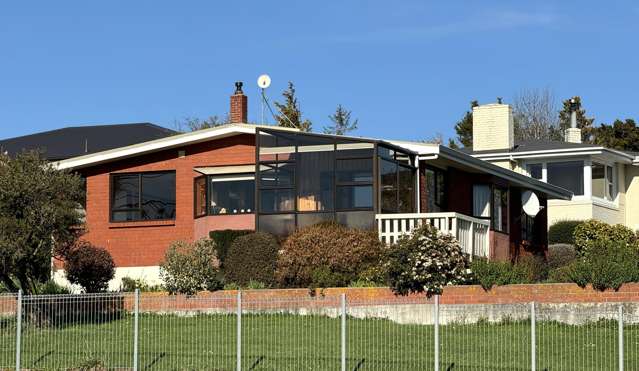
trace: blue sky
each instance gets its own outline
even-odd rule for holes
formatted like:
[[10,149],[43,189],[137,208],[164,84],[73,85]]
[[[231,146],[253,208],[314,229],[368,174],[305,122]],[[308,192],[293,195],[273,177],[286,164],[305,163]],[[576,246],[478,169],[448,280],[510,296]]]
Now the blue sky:
[[0,139],[67,126],[104,123],[151,122],[170,127],[176,119],[226,114],[234,80],[243,80],[249,100],[249,119],[259,121],[260,107],[255,79],[262,73],[269,73],[274,81],[267,95],[277,101],[288,80],[295,82],[303,114],[313,121],[316,132],[329,123],[327,117],[340,102],[361,121],[356,135],[403,139],[425,139],[440,131],[446,137],[454,135],[452,128],[474,98],[485,104],[500,96],[508,103],[521,89],[550,88],[558,99],[581,94],[586,110],[600,123],[619,118],[639,118],[639,6],[636,2],[564,1],[466,1],[445,2],[415,1],[223,1],[81,1],[3,2],[0,6]]

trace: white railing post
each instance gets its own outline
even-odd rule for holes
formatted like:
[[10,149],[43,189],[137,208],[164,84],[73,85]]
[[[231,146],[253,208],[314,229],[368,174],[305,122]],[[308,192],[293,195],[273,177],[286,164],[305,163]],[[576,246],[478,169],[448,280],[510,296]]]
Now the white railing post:
[[475,241],[474,234],[475,236],[474,229],[475,224],[472,220],[469,224],[470,224],[469,233],[470,255],[470,259],[472,260],[472,259],[475,254]]
[[439,359],[439,354],[440,350],[439,345],[439,295],[435,295],[435,303],[433,312],[434,322],[434,370],[439,371],[440,364]]
[[346,371],[346,355],[347,351],[346,336],[346,296],[344,292],[341,295],[341,371]]
[[21,346],[22,324],[22,301],[23,301],[21,288],[18,292],[17,300],[16,315],[16,371],[21,371]]
[[619,371],[623,371],[624,369],[624,349],[623,326],[623,306],[619,304],[618,313],[618,328],[619,358]]
[[133,370],[138,371],[139,355],[139,309],[140,293],[139,288],[136,288],[134,294],[134,326],[133,359]]
[[236,357],[236,370],[241,371],[242,369],[241,355],[242,349],[241,329],[242,329],[241,323],[242,311],[242,295],[241,290],[238,290],[237,295],[237,341],[236,348],[237,346]]
[[531,302],[531,370],[534,371],[536,370],[536,321],[535,306],[535,302]]

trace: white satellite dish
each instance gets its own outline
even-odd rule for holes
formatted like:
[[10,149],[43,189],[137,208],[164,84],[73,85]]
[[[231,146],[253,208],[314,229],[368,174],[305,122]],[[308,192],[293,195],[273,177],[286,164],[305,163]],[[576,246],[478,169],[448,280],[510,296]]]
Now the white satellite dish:
[[271,79],[269,75],[265,74],[258,76],[258,78],[257,83],[260,88],[265,89],[269,87],[271,83]]
[[529,190],[527,190],[522,193],[521,198],[523,211],[529,216],[534,217],[538,214],[541,209],[540,203],[538,198],[536,194]]

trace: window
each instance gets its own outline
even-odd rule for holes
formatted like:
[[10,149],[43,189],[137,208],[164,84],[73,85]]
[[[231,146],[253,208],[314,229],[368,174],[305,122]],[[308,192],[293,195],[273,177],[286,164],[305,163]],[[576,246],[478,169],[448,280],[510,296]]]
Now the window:
[[508,190],[496,187],[493,190],[492,216],[491,219],[492,228],[496,231],[507,233],[508,231]]
[[438,212],[442,211],[445,205],[445,173],[439,169],[433,169],[427,168],[425,171],[425,176],[427,199],[427,212]]
[[329,151],[309,152],[298,153],[298,165],[299,173],[297,195],[298,210],[302,212],[311,211],[332,211],[334,207],[333,185],[334,179],[334,150]]
[[548,183],[561,187],[568,190],[572,191],[574,195],[584,195],[584,184],[583,161],[569,161],[567,162],[551,162],[547,164],[547,177]]
[[535,226],[535,217],[530,216],[525,213],[522,210],[521,215],[521,239],[525,241],[536,242]]
[[490,217],[490,200],[491,194],[489,185],[473,185],[473,216],[482,218],[486,218]]
[[111,204],[111,221],[163,220],[175,218],[175,172],[159,172],[116,174],[112,175]]
[[591,168],[592,170],[592,196],[610,201],[614,201],[616,197],[616,184],[614,174],[614,167],[608,165],[593,163]]
[[378,147],[379,161],[379,184],[381,196],[381,209],[382,213],[410,213],[415,211],[415,168],[410,164],[412,159],[410,155],[406,154],[384,147]]
[[202,176],[195,179],[194,184],[195,208],[195,216],[198,217],[207,215],[207,176]]
[[397,164],[388,160],[380,159],[379,163],[380,173],[381,204],[382,213],[392,213],[397,211],[398,202],[397,199]]
[[528,164],[527,169],[529,176],[535,179],[542,180],[543,176],[543,164],[539,163],[535,163],[537,164]]
[[209,177],[209,215],[234,214],[245,214],[254,212],[255,185],[254,176],[250,174],[246,175],[219,176]]
[[355,159],[349,158],[336,160],[336,210],[355,210],[368,209],[372,210],[373,206],[373,160],[370,158],[361,158]]

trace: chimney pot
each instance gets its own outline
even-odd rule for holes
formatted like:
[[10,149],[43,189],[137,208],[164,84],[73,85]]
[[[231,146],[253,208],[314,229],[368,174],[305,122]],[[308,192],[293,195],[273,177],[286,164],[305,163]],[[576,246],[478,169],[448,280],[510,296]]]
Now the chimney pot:
[[235,90],[234,94],[230,98],[230,123],[247,123],[248,119],[248,103],[247,96],[244,95],[242,89],[243,83],[239,81],[235,83]]

